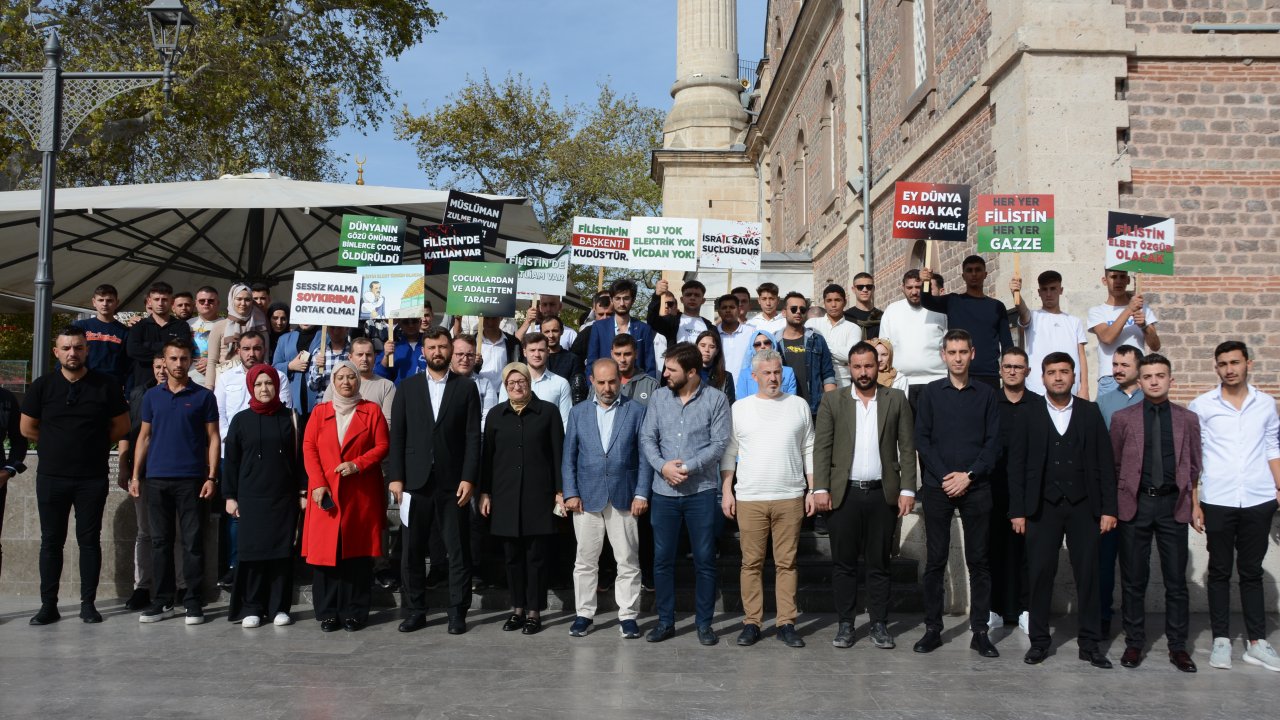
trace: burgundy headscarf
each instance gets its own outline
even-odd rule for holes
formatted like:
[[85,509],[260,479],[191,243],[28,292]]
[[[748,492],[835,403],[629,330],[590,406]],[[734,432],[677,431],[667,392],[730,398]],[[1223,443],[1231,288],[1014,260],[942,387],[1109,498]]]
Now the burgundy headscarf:
[[[278,411],[283,405],[280,396],[280,381],[279,374],[270,363],[260,363],[250,368],[246,373],[246,381],[249,392],[249,406],[252,411],[261,415],[271,415]],[[254,386],[257,378],[263,374],[267,374],[272,380],[276,389],[275,395],[269,402],[263,402],[254,397]]]

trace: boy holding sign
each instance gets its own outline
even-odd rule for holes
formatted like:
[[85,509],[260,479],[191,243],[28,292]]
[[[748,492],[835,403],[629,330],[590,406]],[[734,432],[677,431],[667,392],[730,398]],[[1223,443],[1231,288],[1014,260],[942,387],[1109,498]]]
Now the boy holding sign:
[[1136,347],[1144,353],[1160,351],[1161,343],[1156,327],[1158,319],[1153,311],[1145,306],[1143,296],[1128,290],[1131,275],[1125,270],[1105,270],[1102,281],[1109,294],[1105,303],[1090,308],[1087,322],[1090,332],[1098,337],[1098,360],[1099,366],[1098,397],[1116,388],[1116,383],[1110,372],[1114,352],[1117,347],[1126,344]]

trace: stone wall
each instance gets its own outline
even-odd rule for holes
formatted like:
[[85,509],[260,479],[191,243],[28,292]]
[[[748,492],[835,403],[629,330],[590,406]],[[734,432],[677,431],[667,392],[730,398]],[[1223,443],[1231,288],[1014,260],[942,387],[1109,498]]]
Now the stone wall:
[[1169,34],[1190,32],[1192,24],[1247,24],[1280,23],[1280,6],[1259,0],[1114,0],[1116,4],[1126,6],[1126,23],[1138,34]]

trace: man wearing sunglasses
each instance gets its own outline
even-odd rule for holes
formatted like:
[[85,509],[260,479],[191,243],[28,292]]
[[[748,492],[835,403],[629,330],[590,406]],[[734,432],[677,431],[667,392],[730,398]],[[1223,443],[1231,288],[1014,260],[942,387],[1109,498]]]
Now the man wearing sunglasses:
[[866,272],[862,272],[855,275],[852,286],[853,292],[853,305],[844,311],[845,318],[863,328],[863,340],[869,340],[879,337],[880,320],[883,315],[883,310],[874,307],[874,297],[875,285],[873,276]]
[[784,299],[784,312],[787,324],[780,336],[780,349],[786,366],[792,368],[796,378],[797,394],[809,403],[811,412],[815,417],[824,392],[837,389],[836,377],[829,348],[823,337],[805,325],[808,318],[809,303],[803,295],[794,291],[787,294]]
[[214,326],[219,320],[219,295],[217,290],[210,286],[203,286],[196,291],[195,296],[196,315],[186,321],[191,328],[195,354],[189,374],[194,382],[204,386],[209,354],[208,345],[209,336]]

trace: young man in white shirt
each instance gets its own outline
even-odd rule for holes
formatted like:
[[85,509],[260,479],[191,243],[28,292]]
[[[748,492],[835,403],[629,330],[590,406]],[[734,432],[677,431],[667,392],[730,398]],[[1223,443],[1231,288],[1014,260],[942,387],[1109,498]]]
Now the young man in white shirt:
[[[1083,324],[1079,319],[1062,311],[1060,301],[1063,291],[1061,274],[1049,269],[1037,276],[1038,293],[1042,303],[1041,309],[1031,311],[1022,298],[1022,278],[1017,274],[1010,280],[1010,287],[1019,317],[1019,324],[1025,335],[1025,349],[1029,357],[1029,367],[1038,368],[1049,353],[1064,352],[1076,358],[1076,378],[1071,392],[1083,399],[1090,399],[1087,386],[1088,370],[1086,347],[1087,339]],[[1040,372],[1031,372],[1026,379],[1027,387],[1038,394],[1044,395],[1044,385]]]
[[750,345],[755,332],[754,326],[739,321],[739,311],[740,305],[736,296],[727,293],[716,300],[716,309],[721,321],[716,327],[720,337],[722,354],[726,371],[733,374],[736,383],[736,374],[741,370],[746,353],[751,349]]
[[748,322],[757,329],[768,332],[776,337],[786,327],[786,319],[784,313],[779,312],[779,290],[776,284],[767,282],[760,285],[757,289],[757,298],[761,311]]
[[863,340],[863,328],[846,318],[847,297],[843,288],[837,284],[829,284],[823,291],[823,306],[825,313],[823,317],[808,320],[805,324],[824,338],[831,353],[832,361],[838,387],[844,388],[850,385],[850,373],[848,365],[848,354],[853,345]]
[[808,403],[799,397],[781,392],[782,358],[775,350],[762,350],[752,358],[752,374],[758,385],[758,393],[738,400],[732,407],[732,430],[720,464],[722,483],[722,512],[728,518],[738,520],[742,555],[740,582],[745,619],[737,645],[752,646],[760,639],[764,608],[761,573],[770,536],[774,549],[777,638],[790,647],[799,648],[805,644],[793,625],[797,614],[795,557],[803,518],[814,514],[813,477],[813,454],[814,432]]
[[1239,589],[1247,636],[1243,661],[1280,672],[1280,657],[1267,642],[1262,566],[1280,493],[1280,428],[1275,399],[1247,382],[1252,363],[1246,344],[1239,341],[1227,341],[1215,347],[1215,370],[1222,384],[1196,398],[1188,407],[1199,417],[1204,460],[1200,483],[1193,494],[1192,525],[1197,532],[1206,533],[1209,558],[1207,583],[1210,619],[1214,639],[1209,665],[1223,670],[1231,668],[1230,580],[1233,564],[1238,568]]
[[1160,351],[1161,342],[1156,329],[1158,319],[1154,311],[1146,307],[1142,295],[1127,290],[1131,278],[1126,271],[1106,270],[1102,280],[1107,289],[1108,297],[1105,303],[1090,308],[1087,321],[1089,331],[1097,336],[1099,366],[1098,397],[1116,387],[1115,379],[1108,372],[1112,364],[1112,355],[1117,347],[1124,344],[1135,346],[1144,353]]
[[948,330],[947,315],[928,310],[921,303],[922,282],[918,270],[909,270],[904,274],[902,282],[903,299],[890,304],[885,310],[881,319],[879,336],[893,343],[895,365],[899,373],[907,377],[910,385],[908,397],[914,413],[920,392],[929,383],[947,376],[947,368],[941,357],[942,340]]

